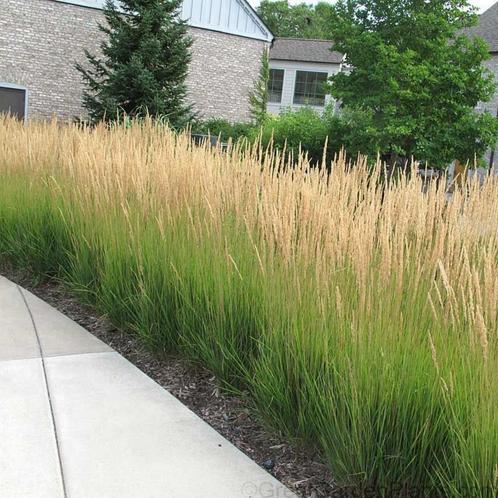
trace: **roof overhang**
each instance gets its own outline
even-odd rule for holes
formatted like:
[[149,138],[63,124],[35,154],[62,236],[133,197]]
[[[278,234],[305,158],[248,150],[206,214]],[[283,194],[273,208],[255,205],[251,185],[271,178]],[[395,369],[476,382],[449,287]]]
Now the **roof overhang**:
[[[270,43],[273,41],[274,37],[270,30],[260,18],[257,13],[248,2],[247,0],[234,0],[257,27],[259,31],[258,33],[242,33],[229,27],[225,28],[200,22],[193,21],[189,19],[185,19],[190,26],[198,28],[221,32],[234,35],[261,40]],[[83,7],[97,9],[103,9],[106,0],[52,0],[61,3],[70,4]]]

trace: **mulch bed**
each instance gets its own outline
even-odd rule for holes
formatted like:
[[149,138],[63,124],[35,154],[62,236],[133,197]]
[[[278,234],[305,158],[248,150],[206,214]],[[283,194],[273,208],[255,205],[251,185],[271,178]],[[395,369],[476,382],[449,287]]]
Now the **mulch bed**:
[[0,264],[0,273],[33,293],[72,319],[114,349],[166,389],[238,448],[298,495],[303,498],[324,498],[334,496],[333,480],[327,468],[319,456],[308,450],[293,445],[273,432],[269,432],[250,409],[250,405],[243,398],[231,395],[222,390],[216,380],[210,372],[177,356],[159,356],[146,349],[136,336],[116,329],[105,317],[98,316],[93,309],[80,303],[63,285],[53,280],[37,282],[28,273],[14,269],[7,264]]

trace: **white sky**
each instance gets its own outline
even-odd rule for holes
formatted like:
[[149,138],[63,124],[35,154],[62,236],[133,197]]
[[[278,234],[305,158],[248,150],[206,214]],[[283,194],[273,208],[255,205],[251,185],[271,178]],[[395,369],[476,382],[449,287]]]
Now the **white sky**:
[[[471,4],[475,5],[480,10],[478,11],[482,12],[488,8],[493,4],[494,4],[496,0],[470,0]],[[319,0],[289,0],[289,3],[292,4],[304,3],[309,3],[313,4],[318,3]],[[254,8],[259,4],[259,0],[248,0]]]

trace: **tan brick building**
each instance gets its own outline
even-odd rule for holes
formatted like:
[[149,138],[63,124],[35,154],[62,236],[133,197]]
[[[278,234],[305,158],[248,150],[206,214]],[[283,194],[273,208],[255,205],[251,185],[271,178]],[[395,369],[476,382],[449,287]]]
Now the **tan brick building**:
[[[498,1],[480,15],[479,22],[477,26],[471,29],[467,30],[467,34],[473,36],[478,36],[485,40],[488,45],[490,54],[490,59],[486,62],[486,66],[494,74],[497,85],[494,97],[488,102],[480,104],[479,108],[480,112],[486,110],[498,116]],[[498,149],[489,153],[487,159],[490,169],[494,169],[498,174]]]
[[[75,62],[85,62],[84,49],[96,53],[103,36],[97,25],[104,20],[102,9],[104,0],[1,0],[0,19],[0,110],[8,108],[13,112],[33,118],[47,118],[55,115],[65,120],[86,115],[81,105],[83,87],[81,76],[74,68]],[[190,33],[194,40],[188,79],[189,98],[203,117],[223,117],[232,121],[249,120],[248,96],[259,73],[262,50],[272,41],[272,35],[245,0],[183,0],[182,17],[188,21]]]

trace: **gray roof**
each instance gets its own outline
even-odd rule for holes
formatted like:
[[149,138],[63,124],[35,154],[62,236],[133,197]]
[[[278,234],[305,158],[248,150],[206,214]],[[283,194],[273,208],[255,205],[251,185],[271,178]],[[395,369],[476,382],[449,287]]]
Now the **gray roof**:
[[490,46],[490,52],[498,52],[498,1],[490,7],[490,8],[480,15],[478,25],[465,31],[470,35],[482,37]]
[[275,38],[270,51],[270,60],[283,60],[309,62],[326,63],[333,63],[340,64],[343,58],[342,54],[330,50],[333,42],[326,40],[317,40],[293,38]]

